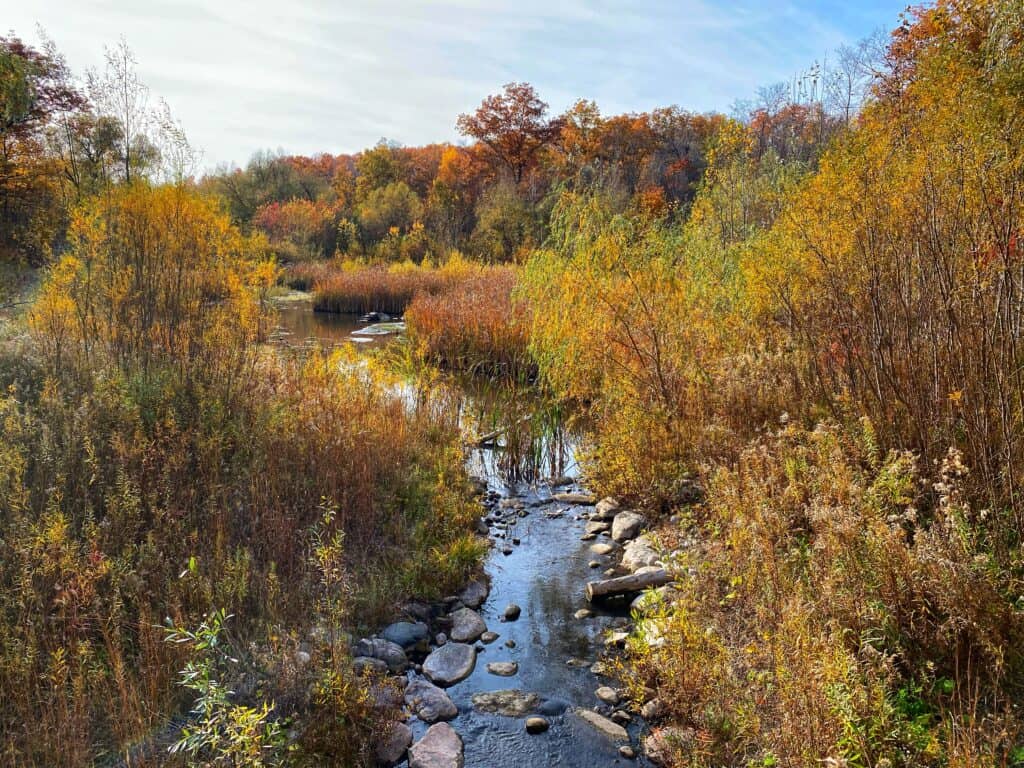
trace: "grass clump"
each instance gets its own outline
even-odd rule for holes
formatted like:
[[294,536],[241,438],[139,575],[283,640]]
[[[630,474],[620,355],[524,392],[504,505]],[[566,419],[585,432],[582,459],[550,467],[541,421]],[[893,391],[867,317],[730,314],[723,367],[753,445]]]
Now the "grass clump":
[[512,298],[517,273],[512,267],[486,267],[474,275],[439,292],[416,294],[406,313],[410,337],[419,356],[445,369],[477,376],[530,379],[535,370],[528,348],[528,331],[527,314],[521,303]]
[[692,510],[703,547],[675,564],[681,576],[675,601],[641,620],[631,650],[633,691],[642,698],[645,685],[655,689],[673,729],[672,765],[810,765],[826,759],[837,765],[890,766],[1009,765],[1022,727],[1011,703],[1021,675],[1022,613],[1005,597],[1017,588],[1015,578],[991,557],[991,535],[1002,523],[970,506],[962,492],[966,469],[953,451],[930,478],[924,476],[912,454],[879,452],[867,423],[858,432],[827,425],[810,432],[793,426],[756,442],[744,451],[734,469],[719,469],[710,481],[706,503]]
[[313,282],[314,308],[318,311],[359,314],[376,311],[398,316],[403,314],[416,295],[438,293],[467,278],[479,270],[478,266],[454,253],[444,265],[435,267],[428,263],[420,264],[406,262],[390,265],[367,265],[356,262],[342,262],[341,268],[332,270]]

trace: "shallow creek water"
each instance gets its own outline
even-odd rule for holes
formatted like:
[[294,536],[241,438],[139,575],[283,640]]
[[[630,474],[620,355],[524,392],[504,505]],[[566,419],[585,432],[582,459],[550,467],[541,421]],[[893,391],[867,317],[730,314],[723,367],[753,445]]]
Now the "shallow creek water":
[[356,316],[352,315],[313,311],[311,294],[293,291],[274,302],[278,317],[276,326],[271,332],[271,340],[276,343],[283,343],[292,346],[303,346],[315,343],[326,346],[349,342],[368,347],[378,346],[393,338],[405,328],[402,323],[362,323]]
[[[489,525],[489,536],[494,543],[483,565],[490,581],[490,593],[479,612],[498,639],[487,645],[480,644],[475,669],[469,677],[445,690],[460,711],[451,724],[465,744],[465,768],[540,768],[545,765],[578,768],[623,765],[649,765],[642,757],[632,760],[619,756],[619,745],[572,713],[575,708],[599,709],[607,716],[611,709],[597,700],[594,690],[615,681],[594,674],[589,667],[604,655],[604,635],[609,629],[623,624],[629,610],[603,609],[586,604],[584,585],[616,562],[615,556],[596,556],[590,549],[591,542],[581,540],[586,521],[579,516],[590,508],[552,501],[554,493],[578,490],[576,465],[571,455],[564,456],[559,468],[572,481],[555,488],[545,482],[506,484],[498,447],[473,449],[467,459],[470,473],[486,481],[489,491],[521,501],[527,513],[506,530]],[[473,706],[473,694],[510,689],[537,694],[551,729],[539,735],[526,734],[525,718],[486,713]],[[360,325],[351,318],[314,314],[309,304],[293,303],[281,315],[280,324],[295,337],[314,337],[330,343],[341,341]],[[516,661],[519,671],[510,678],[488,673],[488,662]],[[636,717],[627,727],[632,745],[639,755],[640,722]],[[521,607],[521,616],[515,621],[503,621],[504,608],[512,602]],[[414,718],[408,723],[419,740],[428,726]],[[577,620],[573,614],[581,608],[592,608],[594,617]],[[561,435],[557,452],[567,450]],[[596,559],[601,567],[588,566]],[[514,649],[505,645],[514,640]]]
[[[573,617],[578,608],[588,607],[583,594],[584,584],[601,570],[587,567],[590,560],[611,561],[608,557],[595,556],[581,538],[584,522],[576,518],[582,509],[557,503],[531,508],[506,535],[521,539],[510,555],[503,555],[504,539],[492,548],[484,567],[491,580],[491,593],[480,611],[489,628],[500,636],[480,653],[473,674],[447,691],[461,712],[452,724],[465,742],[466,767],[560,766],[587,767],[647,763],[621,758],[617,745],[570,712],[575,707],[592,708],[600,704],[594,694],[597,687],[615,683],[592,673],[588,667],[603,655],[603,634],[626,613],[595,610],[595,617],[579,620]],[[523,719],[484,713],[473,708],[472,698],[475,693],[513,688],[539,694],[551,726],[546,734],[527,735]],[[492,477],[490,485],[503,493],[514,492],[528,503],[545,500],[550,489],[505,488]],[[518,663],[518,674],[507,679],[487,672],[488,662],[511,661]],[[523,608],[519,620],[502,622],[503,611],[510,602]],[[638,745],[639,722],[629,726],[632,746]],[[413,731],[418,736],[427,728],[420,723]],[[510,650],[504,643],[511,638],[516,646]],[[561,516],[551,517],[549,513],[563,509]],[[582,667],[569,661],[586,661]]]

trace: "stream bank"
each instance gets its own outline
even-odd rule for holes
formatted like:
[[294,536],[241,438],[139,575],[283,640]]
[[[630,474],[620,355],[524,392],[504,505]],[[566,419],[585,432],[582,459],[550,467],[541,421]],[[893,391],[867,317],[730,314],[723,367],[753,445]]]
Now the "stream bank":
[[[618,510],[608,507],[600,513],[580,482],[571,440],[555,429],[532,454],[545,457],[528,472],[510,471],[503,441],[471,449],[466,462],[481,491],[480,535],[487,535],[492,545],[483,565],[484,579],[437,605],[408,605],[399,622],[355,644],[356,666],[399,672],[409,719],[380,744],[381,763],[422,768],[463,765],[468,768],[579,767],[649,764],[640,752],[644,722],[623,703],[604,663],[609,638],[620,644],[629,625],[629,601],[588,603],[585,594],[586,583],[651,565],[656,556],[651,549],[627,570],[620,565],[626,547],[612,540],[611,519]],[[319,317],[306,305],[281,314],[282,329],[293,339],[311,337],[336,344],[358,324],[348,317]],[[484,411],[478,393],[466,391],[465,413]],[[558,478],[540,479],[537,470],[541,465]],[[394,651],[407,653],[407,667]]]

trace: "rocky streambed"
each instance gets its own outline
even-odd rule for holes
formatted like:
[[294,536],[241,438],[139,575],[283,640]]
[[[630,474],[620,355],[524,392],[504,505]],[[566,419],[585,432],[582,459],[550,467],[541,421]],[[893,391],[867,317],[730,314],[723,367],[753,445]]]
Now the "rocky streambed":
[[[609,500],[596,500],[580,486],[567,444],[543,435],[538,453],[548,457],[549,471],[565,474],[547,482],[508,484],[507,451],[503,455],[499,429],[494,440],[477,440],[469,461],[470,472],[479,478],[481,513],[479,532],[493,543],[480,578],[439,604],[411,604],[376,636],[354,642],[355,665],[396,682],[404,716],[378,743],[378,763],[423,768],[519,768],[651,765],[643,749],[657,753],[657,739],[650,739],[644,718],[626,701],[609,673],[609,660],[619,652],[630,627],[630,604],[651,598],[635,590],[647,583],[664,593],[669,587],[653,539],[645,532],[647,520]],[[293,310],[280,313],[286,337],[332,343],[351,341],[356,322],[316,316],[308,303],[296,302]],[[601,595],[588,601],[588,584],[602,583]],[[466,392],[467,402],[479,405],[479,396]],[[656,701],[642,708],[648,716],[656,711]],[[625,588],[615,582],[628,576]]]
[[587,601],[587,583],[612,583],[624,576],[644,581],[646,575],[661,571],[660,558],[651,538],[643,534],[647,520],[606,500],[598,502],[575,485],[503,488],[493,478],[482,485],[480,532],[494,543],[481,578],[439,604],[407,606],[402,620],[355,644],[357,666],[370,666],[399,676],[407,719],[380,742],[379,763],[419,768],[559,766],[580,767],[651,764],[644,754],[646,724],[608,675],[610,659],[618,653],[630,624],[630,602],[648,600],[631,585],[615,600]]

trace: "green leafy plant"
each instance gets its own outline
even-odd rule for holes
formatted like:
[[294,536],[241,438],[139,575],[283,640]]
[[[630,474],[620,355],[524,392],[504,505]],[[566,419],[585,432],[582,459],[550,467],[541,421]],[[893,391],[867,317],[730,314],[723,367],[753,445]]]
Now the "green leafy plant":
[[168,750],[173,754],[184,754],[190,767],[205,768],[214,766],[264,768],[282,765],[287,749],[287,739],[282,723],[273,718],[273,705],[265,702],[259,707],[244,706],[233,701],[234,693],[222,679],[236,662],[224,637],[224,625],[232,617],[219,610],[212,613],[194,630],[172,626],[167,628],[166,640],[171,643],[188,645],[192,657],[180,674],[179,684],[197,695],[188,722],[183,728],[181,738]]

